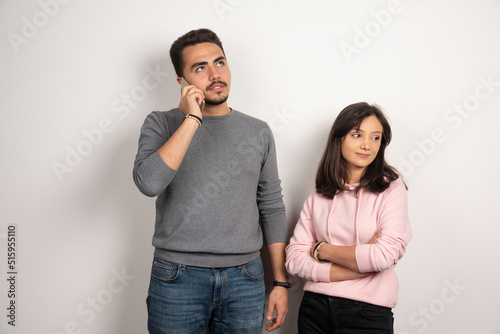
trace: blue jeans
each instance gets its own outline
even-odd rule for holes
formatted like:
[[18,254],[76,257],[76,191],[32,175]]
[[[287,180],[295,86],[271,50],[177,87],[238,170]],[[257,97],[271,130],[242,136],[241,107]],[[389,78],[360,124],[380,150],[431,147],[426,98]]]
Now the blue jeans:
[[207,328],[213,334],[251,333],[260,334],[262,330],[265,298],[264,269],[260,257],[246,264],[234,267],[222,268],[202,268],[173,263],[155,257],[153,263],[150,283],[147,300],[148,318],[148,329],[150,334],[204,334]]

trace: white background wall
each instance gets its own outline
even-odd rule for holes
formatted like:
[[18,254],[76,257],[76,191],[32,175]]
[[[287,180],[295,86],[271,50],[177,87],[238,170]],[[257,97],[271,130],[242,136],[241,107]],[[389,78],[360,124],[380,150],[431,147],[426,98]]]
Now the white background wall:
[[[142,120],[153,110],[167,110],[178,105],[179,91],[168,53],[172,41],[187,31],[205,26],[214,30],[222,39],[232,72],[232,86],[229,105],[268,122],[274,130],[290,233],[306,197],[313,189],[314,173],[330,127],[338,112],[350,103],[361,101],[379,104],[390,118],[394,135],[388,150],[389,161],[402,171],[409,186],[410,211],[414,237],[398,269],[401,284],[400,300],[395,310],[397,334],[433,333],[500,333],[499,286],[500,227],[498,218],[500,89],[500,0],[456,1],[268,1],[218,0],[202,1],[32,0],[26,1],[0,0],[0,130],[1,160],[0,279],[1,333],[98,333],[146,333],[146,298],[153,247],[154,200],[141,195],[132,182],[132,167]],[[16,327],[7,324],[9,311],[7,253],[9,225],[16,228]],[[281,333],[296,333],[296,317],[302,293],[300,280],[294,279],[297,286],[290,291],[290,311]]]

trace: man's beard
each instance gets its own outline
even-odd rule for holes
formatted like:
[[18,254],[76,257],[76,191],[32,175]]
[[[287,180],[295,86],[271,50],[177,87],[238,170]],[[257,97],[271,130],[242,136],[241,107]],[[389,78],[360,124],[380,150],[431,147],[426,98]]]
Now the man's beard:
[[[214,99],[209,99],[205,98],[205,103],[211,105],[218,105],[222,104],[227,101],[228,97],[228,95],[224,96],[225,95],[219,95]],[[208,86],[206,88],[207,91],[213,86],[217,84],[221,84],[227,87],[227,83],[226,83],[222,81],[218,80],[213,82]]]
[[218,98],[214,99],[205,99],[205,103],[209,105],[218,105],[222,104],[227,101],[228,97],[229,96],[219,96]]

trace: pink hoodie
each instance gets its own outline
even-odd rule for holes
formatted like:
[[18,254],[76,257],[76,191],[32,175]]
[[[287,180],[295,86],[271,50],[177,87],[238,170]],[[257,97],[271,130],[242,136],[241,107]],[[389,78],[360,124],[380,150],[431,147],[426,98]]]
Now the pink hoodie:
[[[361,189],[356,198],[353,191],[346,191],[329,199],[315,192],[311,194],[305,203],[292,237],[286,251],[287,258],[286,267],[291,275],[307,278],[304,290],[323,294],[351,299],[392,308],[397,304],[399,283],[395,271],[395,265],[404,254],[408,243],[412,236],[407,209],[407,192],[403,182],[399,179],[392,182],[388,189],[381,193],[377,194]],[[332,244],[343,246],[357,245],[355,255],[360,272],[375,272],[369,276],[359,279],[336,282],[329,281],[331,263],[319,263],[310,254],[311,245],[319,241],[325,241]],[[373,244],[367,244],[379,229],[382,229],[380,238]],[[357,185],[348,185],[348,189],[353,190]]]

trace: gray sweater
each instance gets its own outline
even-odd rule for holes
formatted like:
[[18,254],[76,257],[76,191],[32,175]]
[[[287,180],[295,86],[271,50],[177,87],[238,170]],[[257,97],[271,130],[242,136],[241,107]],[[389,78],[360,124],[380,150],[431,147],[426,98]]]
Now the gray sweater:
[[153,241],[156,256],[172,262],[204,267],[228,267],[246,263],[258,257],[263,243],[263,233],[268,244],[288,241],[285,211],[277,168],[275,145],[271,130],[265,122],[234,110],[225,116],[203,117],[203,124],[196,132],[178,170],[173,170],[162,160],[157,151],[164,144],[183,122],[183,114],[178,108],[165,112],[152,112],[146,119],[142,127],[133,172],[134,181],[141,192],[148,196],[158,196],[156,202],[156,220]]

